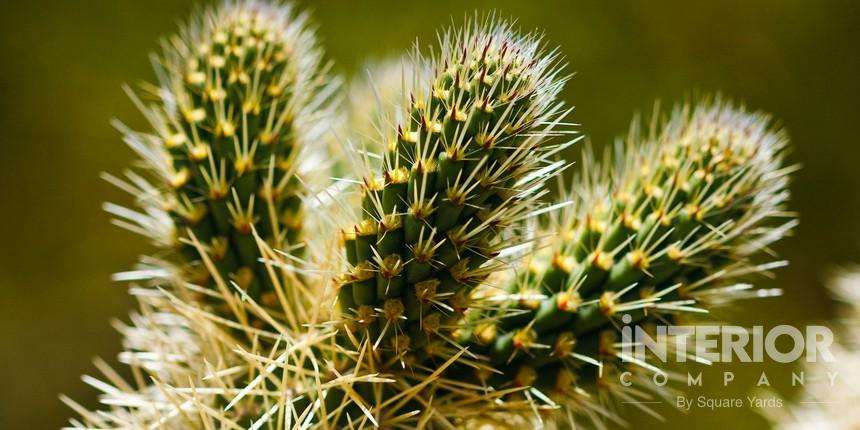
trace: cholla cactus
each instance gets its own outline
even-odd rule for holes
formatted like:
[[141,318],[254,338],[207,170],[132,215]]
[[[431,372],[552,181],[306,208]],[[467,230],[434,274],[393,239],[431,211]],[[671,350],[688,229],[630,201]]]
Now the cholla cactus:
[[796,222],[785,211],[789,168],[782,168],[782,153],[787,141],[783,133],[772,129],[766,116],[748,112],[719,100],[675,109],[668,121],[660,127],[653,123],[650,134],[642,137],[635,121],[626,144],[618,146],[615,168],[595,166],[594,160],[587,156],[585,177],[571,186],[579,202],[551,219],[547,233],[554,238],[547,251],[533,254],[526,267],[500,298],[513,297],[507,309],[474,319],[475,329],[465,337],[478,345],[472,350],[491,356],[498,376],[486,375],[490,384],[504,383],[541,388],[552,401],[595,416],[600,411],[575,388],[597,386],[625,397],[639,393],[619,386],[616,369],[631,366],[620,362],[623,358],[651,371],[664,372],[642,360],[621,354],[616,332],[623,315],[630,316],[623,323],[670,321],[679,313],[703,313],[734,298],[767,295],[771,291],[751,291],[747,284],[731,284],[732,278],[777,267],[783,263],[756,265],[749,258],[786,234]]
[[[410,88],[404,88],[411,83],[432,82],[433,72],[428,63],[412,56],[406,56],[398,59],[386,59],[369,62],[362,66],[359,73],[350,82],[348,94],[348,107],[345,113],[347,118],[344,136],[354,139],[353,145],[359,150],[366,150],[376,154],[381,154],[385,152],[388,140],[387,133],[390,125],[407,123]],[[382,143],[381,147],[375,146]]]
[[[292,251],[299,246],[305,216],[301,208],[302,176],[323,162],[315,145],[327,125],[328,101],[335,86],[325,73],[321,51],[307,25],[307,15],[297,14],[288,6],[278,7],[255,1],[228,1],[220,8],[209,10],[185,26],[180,34],[164,42],[163,53],[155,58],[159,86],[146,88],[155,101],[148,104],[131,95],[151,124],[152,131],[136,132],[120,125],[126,141],[156,175],[154,186],[143,185],[136,174],[129,174],[130,182],[113,180],[136,194],[140,204],[151,216],[143,219],[111,205],[108,209],[125,221],[135,223],[132,228],[154,237],[159,245],[178,251],[183,279],[203,285],[221,286],[231,280],[256,299],[271,299],[275,288],[263,264],[254,233],[274,248]],[[162,214],[166,214],[175,228],[152,229],[151,223],[170,224]]]
[[837,342],[829,347],[834,356],[831,362],[820,361],[810,365],[805,370],[806,380],[800,400],[795,404],[766,410],[773,422],[774,428],[782,430],[808,430],[817,429],[848,430],[860,428],[860,415],[850,408],[860,400],[858,386],[860,378],[860,304],[860,268],[840,271],[829,283],[834,298],[842,304],[842,312],[838,322]]
[[[611,369],[623,367],[613,335],[615,318],[624,313],[645,324],[683,312],[699,312],[738,296],[758,295],[743,285],[728,285],[731,278],[770,269],[749,259],[792,229],[793,220],[775,225],[770,219],[784,216],[788,170],[780,167],[786,137],[771,128],[767,118],[719,101],[677,109],[666,123],[642,137],[635,125],[626,146],[619,146],[614,169],[587,158],[586,172],[561,203],[551,203],[545,184],[567,166],[560,153],[578,139],[564,118],[571,112],[557,99],[565,80],[557,52],[545,49],[536,33],[520,34],[507,21],[477,18],[445,33],[429,58],[417,52],[399,63],[400,79],[372,78],[375,108],[359,103],[361,90],[353,90],[351,106],[363,112],[330,115],[331,84],[305,17],[288,7],[254,0],[236,0],[204,13],[167,44],[157,63],[160,85],[148,87],[153,103],[136,100],[153,127],[148,133],[121,130],[155,175],[155,184],[135,173],[109,180],[136,195],[144,213],[109,205],[121,225],[152,237],[170,256],[144,259],[139,269],[117,277],[137,282],[131,289],[141,304],[130,325],[120,325],[128,351],[119,358],[134,369],[135,381],[131,384],[100,363],[107,382],[85,378],[102,392],[109,411],[91,412],[66,399],[83,417],[71,423],[81,428],[311,428],[531,426],[572,424],[574,415],[615,418],[588,392],[592,387],[612,388]],[[329,141],[320,134],[329,127],[342,136],[347,150],[321,156]],[[314,179],[331,171],[341,178],[327,189]],[[348,165],[356,170],[355,193],[346,193]],[[511,269],[524,258],[527,264],[521,274]],[[643,361],[633,361],[648,370],[660,370]]]
[[360,72],[349,80],[345,99],[345,105],[336,121],[335,131],[331,135],[329,149],[335,164],[331,169],[336,178],[345,179],[363,172],[356,172],[355,165],[367,162],[366,169],[379,169],[382,161],[378,156],[385,152],[387,144],[386,134],[389,125],[404,123],[408,113],[405,107],[410,103],[406,86],[406,82],[429,82],[432,78],[432,71],[427,63],[418,61],[414,58],[406,57],[399,59],[388,59],[369,61],[360,67]]
[[461,31],[450,31],[443,37],[439,55],[414,67],[436,70],[431,79],[410,81],[402,124],[390,124],[386,132],[387,148],[381,170],[363,174],[361,220],[344,232],[344,248],[351,270],[343,279],[338,296],[344,313],[353,320],[349,328],[357,340],[365,339],[397,361],[405,360],[404,355],[433,343],[454,343],[450,337],[468,306],[469,293],[491,273],[500,269],[497,258],[503,249],[520,244],[526,238],[516,225],[539,206],[539,200],[546,192],[541,186],[542,182],[565,165],[549,158],[569,143],[549,144],[547,137],[566,132],[554,130],[566,112],[555,98],[565,79],[559,75],[554,53],[544,53],[536,35],[517,35],[506,22],[474,22]]
[[[489,275],[506,267],[500,254],[529,240],[519,225],[541,207],[542,183],[566,165],[550,158],[572,141],[550,142],[552,136],[570,134],[560,122],[567,112],[555,98],[566,78],[560,75],[554,52],[545,52],[537,35],[518,35],[507,22],[474,20],[464,30],[447,32],[442,38],[438,53],[429,60],[417,55],[402,69],[412,72],[404,79],[403,110],[399,116],[383,109],[374,120],[381,128],[383,142],[382,167],[367,160],[361,188],[361,213],[358,222],[344,229],[344,248],[350,271],[342,277],[338,298],[347,322],[345,344],[358,350],[372,349],[355,364],[405,375],[398,382],[409,394],[401,404],[428,403],[435,388],[418,391],[406,381],[414,379],[418,387],[439,376],[437,365],[447,365],[462,354],[462,347],[452,337],[469,305],[470,292]],[[386,397],[384,387],[374,387],[373,398]],[[406,412],[392,406],[386,413],[394,417]],[[437,413],[433,420],[449,420]],[[455,407],[449,413],[461,413]]]
[[[140,311],[131,315],[131,324],[115,323],[124,339],[119,361],[129,366],[133,379],[127,380],[101,360],[95,362],[102,377],[83,376],[83,381],[100,392],[99,400],[108,409],[91,412],[65,395],[60,398],[80,415],[80,419],[71,419],[69,428],[108,429],[258,428],[271,422],[281,428],[298,428],[312,417],[322,415],[318,422],[326,423],[324,409],[313,402],[329,386],[336,387],[357,381],[382,382],[373,376],[330,378],[324,386],[318,383],[320,374],[300,369],[318,369],[325,373],[327,368],[319,352],[333,336],[326,330],[310,330],[298,334],[282,327],[262,329],[224,319],[195,305],[194,301],[158,289],[139,286],[131,290],[140,303]],[[262,310],[260,306],[250,300],[245,309],[263,319],[277,317],[276,313]],[[242,337],[234,337],[237,331],[255,340],[244,344]]]
[[[117,280],[138,282],[131,290],[141,304],[130,325],[119,325],[127,351],[119,359],[131,367],[136,380],[127,383],[105,365],[99,365],[106,382],[89,377],[84,379],[101,391],[110,411],[89,412],[66,399],[82,415],[82,421],[71,421],[76,428],[237,428],[271,421],[290,427],[311,419],[327,422],[314,400],[329,386],[338,386],[340,378],[328,378],[325,386],[318,383],[320,374],[300,369],[327,369],[323,358],[334,332],[316,324],[329,320],[325,286],[337,242],[323,222],[304,222],[303,206],[320,210],[325,203],[311,192],[318,185],[313,170],[324,172],[322,134],[330,125],[330,101],[338,80],[326,75],[321,53],[306,16],[289,6],[253,0],[231,0],[199,14],[164,44],[163,53],[154,59],[160,84],[145,86],[147,102],[131,94],[153,128],[139,133],[120,125],[126,142],[140,155],[151,177],[128,171],[124,179],[108,176],[109,180],[134,195],[142,212],[108,204],[107,210],[118,217],[116,223],[152,238],[161,249],[157,257],[146,257],[137,270],[116,275]],[[303,230],[322,240],[302,241]],[[373,380],[350,376],[341,379]],[[268,360],[258,368],[259,359]]]

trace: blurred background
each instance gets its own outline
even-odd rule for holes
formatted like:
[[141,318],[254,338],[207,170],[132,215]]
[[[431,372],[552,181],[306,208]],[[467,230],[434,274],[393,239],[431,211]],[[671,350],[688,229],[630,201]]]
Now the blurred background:
[[[693,94],[718,91],[743,100],[751,107],[773,113],[790,132],[794,144],[790,159],[803,165],[794,182],[792,208],[802,215],[796,236],[780,242],[776,250],[793,264],[759,285],[784,288],[784,297],[750,303],[736,310],[741,323],[767,325],[823,321],[833,310],[821,286],[829,269],[860,260],[860,147],[856,138],[860,109],[860,3],[849,1],[722,1],[718,2],[584,1],[324,1],[307,5],[314,13],[325,45],[339,72],[354,74],[368,57],[378,58],[403,52],[417,39],[423,47],[435,41],[436,30],[476,10],[495,10],[517,19],[524,29],[543,28],[549,41],[560,46],[576,74],[563,96],[577,108],[574,118],[599,147],[625,132],[634,112],[648,112],[657,98],[667,105]],[[63,392],[93,407],[96,394],[81,383],[78,375],[95,372],[90,360],[97,355],[112,361],[119,350],[119,337],[108,324],[112,318],[123,318],[132,305],[123,285],[111,284],[109,274],[130,267],[150,247],[144,240],[110,225],[100,207],[103,201],[128,202],[128,198],[98,178],[100,171],[119,172],[133,159],[108,122],[113,116],[139,127],[143,122],[121,90],[121,84],[154,79],[147,55],[195,5],[187,2],[116,0],[108,2],[56,0],[35,0],[0,4],[0,202],[0,373],[0,429],[59,428],[71,414],[56,398]],[[679,413],[667,404],[655,408],[666,417],[666,424],[633,412],[626,417],[640,428],[759,429],[766,423],[752,411],[741,409]],[[790,395],[790,365],[739,365],[735,382],[723,388],[719,366],[705,371],[705,387],[693,394],[744,396],[765,367],[775,387]]]

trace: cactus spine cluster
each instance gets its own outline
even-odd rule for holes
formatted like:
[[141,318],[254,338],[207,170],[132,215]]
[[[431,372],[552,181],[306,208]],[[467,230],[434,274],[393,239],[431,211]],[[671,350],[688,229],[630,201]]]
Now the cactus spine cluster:
[[564,146],[547,142],[565,111],[555,98],[564,80],[554,65],[554,55],[543,53],[536,36],[515,34],[507,23],[475,22],[463,30],[446,33],[438,56],[416,66],[436,70],[426,81],[416,81],[408,90],[409,101],[401,124],[392,124],[386,134],[388,143],[381,168],[362,177],[361,220],[343,233],[345,253],[351,268],[341,283],[338,296],[342,309],[353,318],[355,327],[374,344],[398,357],[434,342],[454,343],[450,337],[469,304],[469,293],[491,273],[502,268],[497,259],[501,250],[524,240],[516,224],[538,206],[538,199],[546,193],[540,183],[562,167],[548,158]]
[[[92,413],[64,397],[83,419],[70,421],[74,427],[103,428],[153,428],[246,427],[249,419],[300,422],[317,412],[310,402],[320,396],[319,375],[309,372],[285,372],[277,365],[257,361],[270,353],[279,365],[298,370],[318,366],[331,334],[312,325],[327,320],[324,291],[313,291],[327,282],[318,274],[333,270],[325,266],[337,241],[305,240],[303,235],[325,237],[325,223],[304,217],[305,207],[324,208],[324,203],[311,196],[329,163],[325,158],[326,130],[332,125],[332,100],[339,80],[329,75],[307,14],[298,12],[290,5],[254,0],[228,0],[197,13],[176,35],[164,41],[161,53],[153,57],[158,83],[144,85],[140,94],[127,90],[150,124],[150,130],[136,131],[118,123],[127,144],[141,157],[143,169],[126,171],[124,177],[106,176],[108,180],[134,196],[139,210],[106,204],[118,225],[151,238],[159,248],[156,255],[143,258],[137,269],[115,275],[116,280],[133,282],[130,291],[141,305],[128,324],[118,324],[126,348],[119,360],[133,369],[134,381],[126,381],[102,362],[99,366],[106,382],[85,376],[84,381],[100,390],[110,412]],[[298,393],[292,399],[268,397],[274,393]],[[268,390],[250,389],[264,379]],[[272,372],[283,376],[276,385]],[[277,404],[276,411],[266,405],[270,400]]]
[[[586,156],[585,170],[560,203],[553,203],[547,184],[569,165],[561,155],[578,138],[565,120],[570,111],[558,97],[567,78],[556,50],[547,50],[536,33],[520,34],[510,23],[490,17],[468,20],[463,28],[445,32],[429,58],[416,53],[401,63],[401,80],[369,80],[379,104],[373,116],[329,111],[334,87],[304,14],[296,14],[289,6],[254,0],[231,0],[203,14],[166,43],[158,62],[159,87],[147,88],[155,100],[148,104],[135,98],[153,128],[147,133],[122,128],[126,139],[155,173],[154,185],[136,173],[109,180],[136,195],[143,212],[108,206],[121,225],[148,235],[175,255],[170,259],[147,257],[139,270],[122,274],[142,308],[122,329],[128,350],[121,358],[138,376],[132,385],[101,365],[108,383],[84,379],[103,392],[109,412],[93,413],[66,399],[83,417],[71,423],[81,428],[354,428],[573,425],[577,417],[613,418],[592,390],[612,386],[612,369],[636,367],[663,372],[642,360],[621,360],[615,333],[617,321],[624,313],[641,325],[674,319],[684,312],[704,312],[735,297],[762,295],[730,279],[773,267],[752,261],[758,251],[785,235],[794,224],[784,209],[789,169],[780,167],[786,137],[771,127],[767,118],[718,100],[675,109],[667,121],[655,120],[650,133],[631,132],[627,143],[618,145],[614,168]],[[333,130],[345,148],[334,152],[325,130]],[[328,188],[314,180],[316,176],[340,178]]]
[[[633,323],[644,325],[675,320],[677,314],[700,313],[738,297],[767,295],[769,291],[750,291],[748,285],[729,283],[734,278],[783,264],[757,264],[749,259],[791,229],[795,222],[785,211],[788,168],[781,167],[786,140],[783,133],[772,128],[767,117],[719,100],[676,108],[664,124],[654,123],[644,137],[635,121],[626,143],[617,145],[615,168],[594,168],[585,179],[573,182],[572,190],[582,196],[579,203],[563,210],[549,224],[553,239],[545,251],[534,254],[509,286],[509,307],[476,325],[470,337],[478,351],[490,355],[503,375],[521,385],[542,387],[556,393],[569,393],[574,381],[583,386],[595,385],[598,378],[617,379],[614,369],[627,366],[618,346],[617,326]],[[639,363],[647,369],[656,369],[646,363]],[[584,163],[591,169],[594,160]]]
[[175,226],[175,237],[162,241],[177,250],[186,280],[215,287],[215,277],[234,282],[256,299],[272,294],[274,287],[264,266],[258,261],[261,257],[254,233],[274,248],[292,251],[299,245],[305,217],[300,196],[301,190],[302,162],[321,163],[313,157],[327,109],[325,105],[331,90],[317,42],[306,24],[307,15],[295,13],[290,7],[276,7],[263,2],[229,2],[188,24],[179,35],[163,42],[163,53],[155,58],[159,86],[150,90],[155,101],[146,104],[133,95],[153,129],[147,132],[136,132],[121,126],[126,140],[157,175],[157,191],[144,195],[143,206],[166,211]]

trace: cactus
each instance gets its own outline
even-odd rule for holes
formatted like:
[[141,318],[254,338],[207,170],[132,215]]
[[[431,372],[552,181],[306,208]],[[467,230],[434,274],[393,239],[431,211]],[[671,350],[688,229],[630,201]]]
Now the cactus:
[[[344,158],[360,153],[384,154],[388,139],[387,132],[388,124],[405,124],[410,100],[406,88],[415,83],[429,82],[433,79],[432,72],[428,65],[407,56],[402,58],[377,60],[368,62],[361,66],[357,75],[352,78],[348,88],[348,106],[343,114],[344,118],[340,139],[348,141],[353,150],[345,153]],[[355,169],[350,166],[344,169],[352,173]],[[379,169],[381,164],[373,164],[372,169]]]
[[[616,366],[631,367],[619,360],[634,358],[621,356],[616,330],[625,314],[624,324],[673,320],[685,313],[704,313],[735,298],[769,295],[771,290],[750,291],[747,284],[729,284],[733,278],[778,267],[784,263],[755,264],[750,258],[785,234],[797,223],[785,209],[788,174],[793,168],[781,167],[786,140],[784,133],[773,129],[767,116],[745,111],[719,99],[695,105],[678,107],[660,128],[653,122],[650,133],[642,136],[635,121],[626,143],[617,146],[615,169],[596,166],[592,157],[586,157],[584,178],[573,183],[572,190],[582,197],[580,204],[564,210],[549,222],[548,233],[554,238],[546,251],[533,254],[502,297],[511,297],[504,311],[473,320],[474,328],[463,337],[472,341],[477,352],[489,355],[500,373],[484,383],[494,384],[512,380],[514,384],[544,388],[555,401],[582,410],[582,395],[572,388],[598,385],[611,390]],[[650,371],[663,372],[646,362],[632,361]]]
[[564,162],[553,162],[551,157],[571,142],[551,143],[547,137],[566,133],[558,124],[566,112],[555,98],[566,78],[560,76],[555,53],[545,52],[534,34],[517,35],[506,22],[473,22],[461,31],[449,31],[442,40],[439,54],[431,60],[419,59],[414,69],[432,68],[435,72],[429,79],[416,79],[407,86],[409,100],[399,124],[390,123],[384,135],[387,145],[381,169],[363,174],[360,221],[344,230],[344,249],[351,270],[344,276],[338,296],[342,310],[351,319],[356,340],[368,339],[377,348],[402,361],[404,354],[436,342],[453,343],[451,336],[468,304],[469,292],[489,275],[503,267],[497,257],[501,251],[526,239],[516,224],[539,206],[539,199],[546,194],[540,183],[563,168]]
[[[204,13],[168,42],[156,62],[160,85],[143,88],[155,99],[147,104],[133,95],[152,126],[149,133],[120,129],[154,174],[154,183],[136,173],[107,179],[135,195],[143,213],[108,204],[120,225],[152,237],[162,251],[116,279],[130,282],[141,309],[120,327],[127,351],[119,358],[133,369],[134,381],[128,383],[100,361],[105,380],[84,379],[102,392],[110,411],[92,412],[64,398],[82,416],[71,425],[82,428],[330,428],[405,427],[456,428],[565,425],[578,418],[617,419],[588,391],[607,388],[623,398],[640,394],[615,390],[609,374],[632,367],[617,351],[615,322],[623,313],[642,325],[705,311],[735,298],[767,295],[730,280],[780,265],[755,262],[756,253],[791,231],[794,221],[786,211],[788,168],[781,167],[786,138],[764,117],[719,100],[677,108],[663,124],[656,120],[646,135],[635,122],[627,143],[617,145],[614,166],[587,153],[584,171],[558,203],[545,185],[568,166],[561,153],[578,140],[559,94],[566,80],[558,51],[546,49],[537,33],[520,34],[509,21],[478,17],[444,33],[428,58],[416,51],[392,67],[373,70],[353,88],[345,112],[331,113],[337,79],[329,77],[305,15],[288,6],[253,0],[230,0]],[[345,148],[335,150],[324,130],[331,130]],[[632,361],[647,371],[662,371],[645,361]],[[337,176],[328,188],[316,179]]]
[[[149,121],[152,130],[139,133],[119,124],[127,142],[155,174],[154,185],[140,185],[144,180],[132,172],[126,180],[110,177],[113,182],[137,194],[140,206],[164,223],[172,220],[173,228],[160,229],[157,244],[175,253],[184,280],[225,290],[226,281],[233,281],[256,300],[273,301],[274,285],[259,258],[263,257],[254,238],[255,234],[272,247],[299,254],[304,217],[301,200],[302,184],[310,181],[307,170],[322,162],[315,144],[327,123],[329,99],[337,82],[329,79],[313,32],[308,27],[306,14],[297,14],[290,6],[276,7],[261,1],[228,1],[221,7],[207,11],[183,27],[180,34],[163,42],[163,52],[153,59],[160,84],[143,88],[154,101],[147,103],[129,90],[129,94]],[[149,223],[126,210],[111,205],[107,208],[125,222],[133,222],[133,229],[151,235]],[[238,312],[237,306],[228,302],[231,313]]]
[[[566,163],[551,158],[576,139],[550,139],[572,134],[561,120],[569,112],[555,99],[566,78],[560,75],[556,52],[546,52],[535,34],[518,35],[509,23],[491,18],[471,20],[464,29],[445,32],[437,54],[431,60],[416,54],[401,63],[403,92],[385,90],[378,92],[403,101],[401,112],[381,109],[371,121],[380,130],[381,164],[364,161],[357,220],[343,230],[344,253],[350,269],[340,279],[338,301],[345,320],[342,344],[363,360],[345,365],[383,370],[410,395],[378,385],[357,387],[365,398],[381,398],[386,402],[401,398],[401,407],[381,411],[380,425],[430,401],[438,388],[447,383],[441,370],[458,360],[481,365],[452,338],[469,306],[470,292],[493,273],[505,268],[504,250],[531,240],[519,224],[543,206],[543,182],[563,169]],[[451,424],[456,402],[437,402],[433,420]]]
[[[123,338],[123,350],[118,359],[131,370],[119,373],[102,360],[95,361],[101,376],[84,376],[83,381],[99,391],[99,401],[108,409],[92,412],[70,398],[61,395],[61,400],[82,416],[71,420],[69,428],[108,429],[256,428],[263,423],[280,423],[279,428],[296,428],[310,416],[325,416],[322,408],[313,402],[325,388],[318,383],[320,375],[300,369],[327,369],[319,348],[324,348],[332,334],[322,329],[297,333],[284,329],[264,329],[228,321],[198,306],[194,302],[155,288],[136,286],[131,291],[141,305],[129,324],[115,323]],[[380,382],[371,375],[348,375],[340,379],[330,378],[325,381],[331,388],[351,384],[355,381]],[[260,320],[278,318],[277,312],[260,312],[260,306],[249,300],[248,312],[259,311]],[[256,336],[255,342],[245,343],[235,334],[237,330]],[[322,425],[327,419],[316,420]]]
[[[236,428],[261,419],[300,422],[313,415],[323,425],[327,418],[313,401],[322,395],[318,374],[298,370],[323,368],[333,332],[320,324],[329,319],[324,274],[335,269],[327,266],[337,243],[324,220],[315,217],[305,220],[304,207],[326,212],[325,193],[315,194],[326,165],[323,134],[331,125],[332,101],[339,79],[329,76],[307,15],[296,11],[292,6],[255,0],[229,0],[198,13],[173,37],[163,42],[163,52],[153,58],[159,85],[144,85],[142,96],[128,91],[152,127],[142,133],[118,124],[127,144],[140,155],[149,176],[129,170],[123,178],[107,175],[106,179],[134,195],[141,212],[111,204],[105,206],[119,225],[152,238],[159,250],[156,256],[144,257],[136,270],[116,274],[115,280],[133,282],[131,292],[141,305],[128,324],[118,324],[126,348],[119,360],[131,367],[135,379],[126,382],[103,362],[97,363],[105,381],[89,376],[83,380],[103,392],[102,401],[111,408],[107,413],[90,413],[72,400],[64,398],[83,418],[71,422],[77,428]],[[374,380],[371,375],[326,379],[328,385]],[[275,400],[277,412],[267,402],[270,391],[288,395]],[[273,358],[257,368],[260,356]],[[250,389],[262,381],[265,389]],[[303,240],[304,233],[319,240]]]

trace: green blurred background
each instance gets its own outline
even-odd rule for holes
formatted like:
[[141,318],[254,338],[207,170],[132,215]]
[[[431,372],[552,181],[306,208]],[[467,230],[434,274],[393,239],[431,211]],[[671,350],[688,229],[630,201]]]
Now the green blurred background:
[[[400,53],[418,39],[423,46],[434,41],[436,29],[473,11],[496,9],[518,19],[523,28],[544,28],[549,42],[560,45],[576,74],[563,96],[578,108],[574,118],[599,146],[625,131],[633,112],[649,111],[656,98],[668,103],[692,94],[719,90],[746,101],[751,107],[772,112],[789,129],[794,142],[791,159],[804,165],[793,184],[793,209],[803,214],[796,236],[780,243],[776,250],[793,264],[760,285],[785,289],[785,297],[753,303],[737,310],[740,320],[748,324],[802,323],[826,319],[832,309],[823,292],[822,277],[838,263],[860,261],[860,152],[856,128],[860,118],[860,9],[855,1],[731,1],[707,2],[669,1],[433,1],[327,1],[311,3],[328,53],[342,73],[354,73],[366,58]],[[142,120],[120,89],[122,83],[153,79],[147,57],[159,37],[169,34],[195,5],[186,2],[117,0],[109,1],[32,0],[27,2],[2,2],[0,21],[0,244],[0,372],[0,429],[58,428],[70,413],[56,398],[64,392],[92,407],[96,395],[79,381],[79,374],[95,371],[89,361],[96,355],[112,359],[119,350],[119,337],[108,324],[110,318],[123,317],[132,306],[123,286],[110,283],[109,273],[129,267],[149,247],[145,241],[112,226],[99,206],[106,200],[125,202],[129,199],[98,178],[99,171],[119,172],[133,157],[107,123],[114,116],[140,127]],[[760,428],[765,422],[750,410],[698,411],[683,416],[664,405],[656,408],[668,417],[665,425],[636,413],[628,416],[640,428]],[[739,366],[736,382],[724,389],[718,385],[719,368],[707,370],[704,394],[743,395],[754,383],[762,366]],[[775,386],[786,388],[791,366],[769,366]]]

